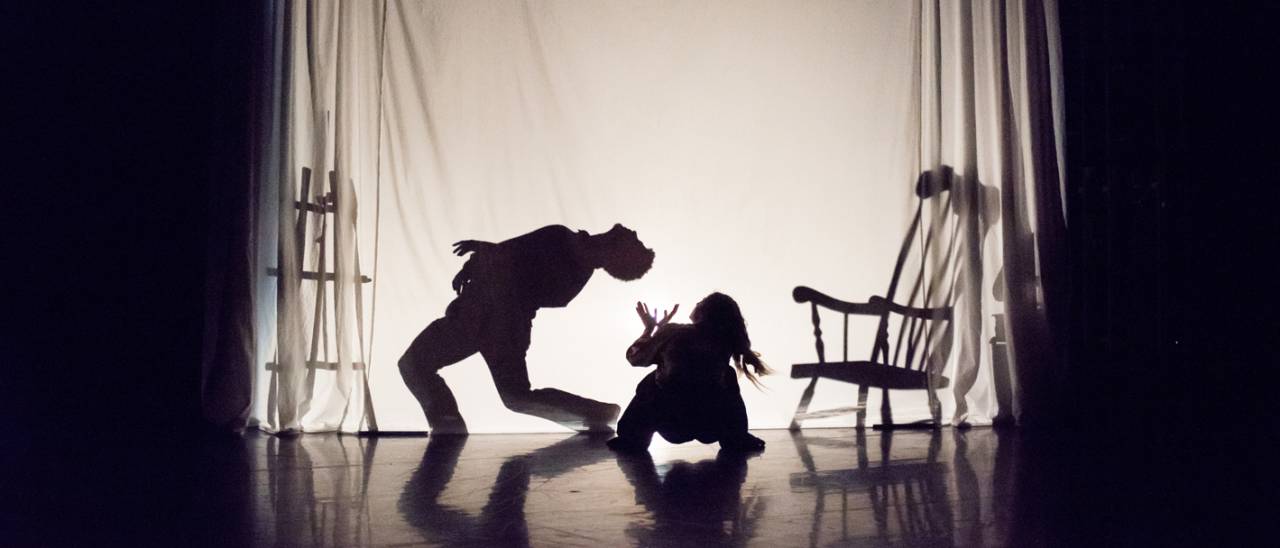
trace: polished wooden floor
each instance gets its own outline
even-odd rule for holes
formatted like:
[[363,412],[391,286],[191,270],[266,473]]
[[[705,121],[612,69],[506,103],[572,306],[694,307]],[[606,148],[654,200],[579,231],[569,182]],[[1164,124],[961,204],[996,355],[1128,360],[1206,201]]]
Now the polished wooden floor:
[[288,440],[259,436],[246,441],[252,466],[251,486],[252,543],[257,545],[364,546],[440,545],[515,546],[711,546],[715,545],[816,546],[850,543],[870,545],[1005,545],[1008,541],[1012,504],[1009,478],[1013,444],[990,430],[878,433],[858,437],[852,430],[813,430],[794,436],[784,431],[759,431],[769,444],[765,452],[749,457],[717,453],[716,446],[655,444],[649,455],[616,455],[588,436],[530,435],[417,438],[371,438],[311,436]]
[[317,434],[283,438],[252,432],[239,437],[216,437],[168,450],[68,446],[60,456],[26,468],[25,490],[9,491],[0,546],[107,545],[208,546],[851,546],[1077,546],[1194,544],[1222,536],[1198,521],[1205,507],[1183,499],[1193,478],[1151,474],[1150,460],[1123,458],[1133,469],[1118,468],[1095,443],[1085,452],[1070,449],[1081,445],[1060,437],[1033,442],[1016,430],[946,428],[889,432],[830,429],[756,431],[769,444],[763,452],[747,456],[718,453],[716,445],[654,443],[648,455],[618,455],[605,448],[605,438],[582,435],[507,435],[370,437]]

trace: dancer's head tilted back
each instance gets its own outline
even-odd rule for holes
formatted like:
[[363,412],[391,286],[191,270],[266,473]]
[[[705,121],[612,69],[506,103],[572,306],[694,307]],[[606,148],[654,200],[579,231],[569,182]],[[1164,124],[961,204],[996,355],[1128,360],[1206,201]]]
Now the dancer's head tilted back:
[[[730,297],[722,293],[714,292],[706,297],[697,304],[690,316],[695,327],[708,333],[719,340],[729,351],[735,366],[754,384],[759,386],[757,377],[771,373],[770,369],[759,359],[759,355],[752,350],[744,319],[737,303]],[[751,365],[751,371],[746,368],[747,364]]]
[[646,248],[638,238],[636,232],[619,224],[615,224],[609,231],[591,236],[592,252],[595,262],[614,278],[625,281],[632,281],[640,278],[651,268],[655,255],[653,250]]

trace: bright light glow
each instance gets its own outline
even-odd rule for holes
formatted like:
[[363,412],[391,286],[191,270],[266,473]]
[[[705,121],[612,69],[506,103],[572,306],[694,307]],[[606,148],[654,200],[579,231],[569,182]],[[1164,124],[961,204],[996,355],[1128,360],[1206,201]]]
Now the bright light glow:
[[[642,329],[633,309],[638,300],[660,310],[681,304],[676,321],[686,322],[695,303],[712,291],[726,292],[741,304],[755,347],[780,374],[765,378],[766,392],[742,387],[753,428],[786,427],[805,382],[787,379],[789,364],[815,360],[809,311],[789,297],[794,285],[810,285],[853,300],[884,291],[911,211],[916,141],[912,132],[912,4],[832,2],[815,6],[776,2],[643,4],[644,11],[611,3],[506,4],[479,2],[391,6],[386,44],[385,132],[380,176],[360,178],[361,223],[373,223],[373,180],[382,180],[377,313],[370,386],[380,426],[388,430],[424,430],[422,411],[401,380],[395,364],[409,343],[453,298],[449,282],[463,262],[450,254],[449,243],[463,239],[499,241],[554,223],[601,233],[617,221],[633,229],[658,256],[645,278],[624,284],[599,271],[568,308],[539,310],[527,358],[531,383],[625,406],[647,369],[629,367],[623,353]],[[442,370],[473,432],[561,431],[558,425],[504,409],[479,355]],[[849,387],[828,383],[813,405],[829,397],[848,406]],[[361,225],[361,253],[374,249],[372,225]],[[913,397],[895,401],[895,415],[909,419]],[[839,345],[839,319],[831,319],[828,348]],[[872,331],[853,332],[854,343],[869,345]],[[430,29],[429,38],[405,36],[416,29]],[[667,451],[659,440],[651,451]]]

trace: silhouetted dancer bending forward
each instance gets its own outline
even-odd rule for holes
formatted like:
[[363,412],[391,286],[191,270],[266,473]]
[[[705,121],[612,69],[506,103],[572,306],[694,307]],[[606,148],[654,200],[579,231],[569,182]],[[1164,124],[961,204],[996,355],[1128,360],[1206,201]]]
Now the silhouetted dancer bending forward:
[[755,385],[757,375],[769,374],[769,370],[752,349],[740,309],[733,299],[721,293],[713,293],[698,303],[691,315],[692,324],[668,324],[678,306],[658,320],[643,303],[637,303],[637,312],[644,324],[644,332],[627,350],[627,359],[634,366],[643,367],[656,364],[657,368],[640,382],[632,399],[618,423],[618,436],[607,443],[611,449],[623,451],[646,451],[655,432],[672,443],[682,443],[696,439],[703,443],[719,442],[722,450],[747,451],[764,449],[764,442],[748,432],[747,415],[732,364]]
[[651,266],[655,253],[643,245],[632,230],[616,224],[608,232],[593,235],[554,224],[500,243],[466,240],[454,243],[456,255],[472,254],[451,283],[458,296],[448,305],[444,317],[434,321],[417,336],[398,363],[402,377],[421,405],[433,433],[467,433],[453,395],[438,371],[479,352],[486,362],[504,405],[513,411],[545,418],[580,431],[607,431],[621,408],[551,388],[531,389],[525,357],[530,344],[531,323],[540,307],[564,307],[578,294],[598,267],[618,279],[628,281],[642,277]]

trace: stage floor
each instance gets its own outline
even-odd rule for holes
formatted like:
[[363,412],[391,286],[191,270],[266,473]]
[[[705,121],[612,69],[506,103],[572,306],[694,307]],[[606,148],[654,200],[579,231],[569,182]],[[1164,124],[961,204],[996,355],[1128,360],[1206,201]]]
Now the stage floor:
[[1143,435],[1039,435],[980,427],[887,432],[828,429],[754,431],[769,444],[763,452],[745,457],[719,454],[717,445],[654,443],[648,456],[618,455],[605,448],[606,438],[581,435],[474,435],[467,437],[308,435],[278,438],[258,432],[190,437],[156,432],[64,442],[19,466],[9,466],[0,518],[0,546],[551,546],[801,546],[1008,546],[1193,545],[1240,536],[1253,538],[1247,515],[1272,515],[1267,506],[1238,497],[1238,493],[1270,494],[1251,475],[1220,468],[1209,477],[1194,471],[1204,455],[1225,444],[1185,443],[1154,445]]
[[1013,507],[1018,445],[1016,434],[983,429],[859,433],[850,429],[817,429],[795,434],[777,429],[757,432],[769,444],[764,452],[746,457],[718,453],[716,445],[654,443],[649,456],[617,455],[604,447],[604,439],[578,435],[480,435],[436,438],[315,435],[286,439],[254,434],[243,440],[244,478],[243,502],[228,505],[240,513],[245,530],[231,530],[227,543],[263,546],[671,546],[1010,545],[1016,512]]

